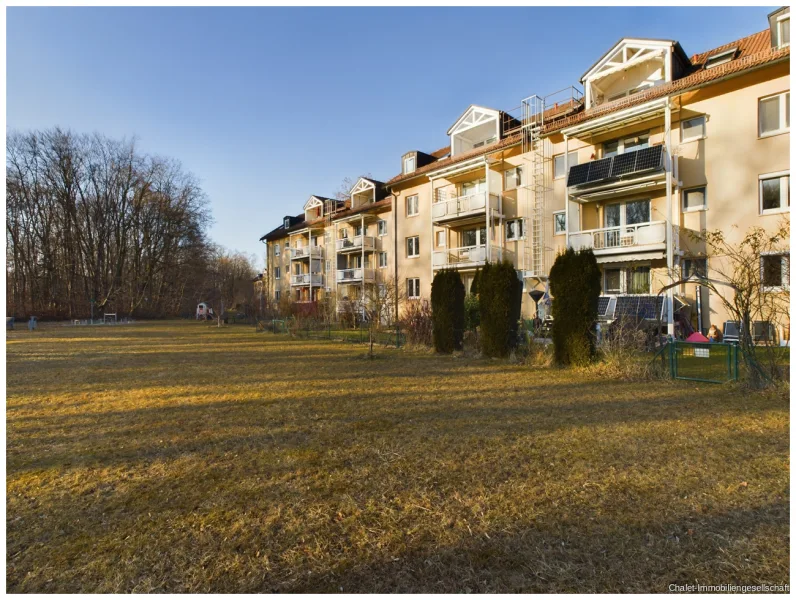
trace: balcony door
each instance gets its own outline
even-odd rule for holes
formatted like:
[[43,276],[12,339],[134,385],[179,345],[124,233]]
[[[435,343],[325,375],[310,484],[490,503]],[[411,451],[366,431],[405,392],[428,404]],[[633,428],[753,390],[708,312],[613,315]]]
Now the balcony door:
[[482,227],[462,231],[460,235],[461,246],[466,248],[473,247],[484,246],[486,243],[486,226]]
[[462,184],[462,196],[468,196],[487,191],[486,190],[486,179],[484,178],[476,181],[468,182]]
[[601,248],[608,248],[619,247],[623,245],[632,245],[635,235],[636,225],[650,223],[651,203],[650,199],[644,199],[606,205],[604,209],[604,227],[611,230],[604,232],[601,241]]

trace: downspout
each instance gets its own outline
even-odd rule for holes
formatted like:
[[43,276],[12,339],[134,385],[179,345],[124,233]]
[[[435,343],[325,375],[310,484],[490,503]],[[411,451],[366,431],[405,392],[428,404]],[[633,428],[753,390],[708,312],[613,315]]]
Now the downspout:
[[[673,224],[672,185],[671,128],[671,109],[670,98],[667,97],[665,111],[665,141],[667,165],[666,166],[666,208],[667,236],[666,245],[668,278],[670,286],[674,281],[673,264],[673,235],[674,231]],[[667,289],[667,332],[669,336],[674,336],[673,301],[673,296],[674,290],[672,286]]]
[[398,326],[399,316],[399,295],[398,264],[398,243],[397,218],[398,194],[391,191],[393,196],[392,203],[393,208],[394,242],[394,287],[395,319],[396,327]]

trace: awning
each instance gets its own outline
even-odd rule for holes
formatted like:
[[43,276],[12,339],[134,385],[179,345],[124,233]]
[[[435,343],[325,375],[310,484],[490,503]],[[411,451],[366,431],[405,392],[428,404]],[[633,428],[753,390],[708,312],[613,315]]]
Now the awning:
[[635,262],[640,261],[647,261],[665,258],[665,251],[658,251],[656,252],[648,252],[626,253],[616,254],[601,256],[596,256],[596,260],[597,264],[614,263]]

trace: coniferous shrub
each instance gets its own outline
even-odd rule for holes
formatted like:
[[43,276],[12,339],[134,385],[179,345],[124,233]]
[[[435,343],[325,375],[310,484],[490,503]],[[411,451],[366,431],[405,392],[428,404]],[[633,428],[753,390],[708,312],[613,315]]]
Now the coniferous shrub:
[[591,249],[576,251],[570,248],[565,252],[558,255],[549,273],[550,294],[553,298],[552,308],[553,324],[552,334],[554,349],[554,359],[557,364],[581,366],[590,363],[595,354],[595,341],[592,331],[597,318],[598,299],[601,291],[601,275],[594,255]]
[[475,331],[480,324],[480,304],[479,297],[473,294],[469,294],[465,298],[464,306],[465,310],[465,329],[468,331]]
[[461,349],[465,323],[464,299],[465,295],[464,286],[457,271],[445,269],[437,272],[432,283],[431,297],[434,347],[437,352],[448,353]]
[[479,285],[480,279],[481,269],[477,269],[470,287],[469,294],[474,296],[478,296],[479,292]]
[[493,357],[506,357],[516,345],[519,320],[521,315],[522,293],[522,284],[513,265],[505,260],[501,263],[487,263],[481,272],[478,285],[481,328],[481,347],[485,355]]

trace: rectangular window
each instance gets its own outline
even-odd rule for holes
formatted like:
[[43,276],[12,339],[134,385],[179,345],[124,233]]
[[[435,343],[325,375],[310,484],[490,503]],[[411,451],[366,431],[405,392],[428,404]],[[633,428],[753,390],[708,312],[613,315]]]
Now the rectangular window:
[[765,291],[776,291],[784,289],[789,289],[789,254],[767,254],[762,256],[760,260],[761,266],[761,283]]
[[602,158],[606,158],[629,152],[640,150],[649,147],[649,134],[639,134],[641,135],[621,139],[608,141],[603,143],[603,147]]
[[731,61],[733,60],[737,52],[737,46],[728,50],[721,52],[710,57],[705,61],[705,69],[709,69]]
[[789,210],[789,193],[790,189],[789,174],[785,173],[776,173],[760,176],[759,190],[760,202],[760,214],[767,214],[785,212]]
[[290,248],[290,242],[288,241],[286,241],[284,246],[286,250]]
[[[561,154],[554,157],[554,178],[557,179],[565,177],[568,173],[565,173],[564,154]],[[575,150],[568,153],[568,162],[567,169],[578,164],[578,154]]]
[[785,17],[780,17],[777,24],[778,36],[778,46],[781,48],[789,45],[789,15]]
[[759,135],[762,137],[773,135],[789,131],[789,92],[784,92],[775,95],[759,99]]
[[284,229],[289,229],[290,227],[290,218],[285,216],[283,224]]
[[331,241],[331,233],[329,232],[325,232],[324,235],[324,240],[325,244],[329,244]]
[[379,252],[379,268],[386,268],[388,259],[387,256],[387,252],[381,251],[383,252]]
[[410,299],[416,299],[420,298],[420,278],[407,278],[407,297]]
[[523,219],[515,219],[507,221],[506,226],[506,239],[509,241],[513,241],[520,240],[524,238],[524,223]]
[[416,160],[414,156],[404,158],[404,172],[405,174],[414,172],[416,167]]
[[275,244],[274,247],[274,256],[280,256],[281,253],[280,246],[279,244]]
[[604,282],[603,291],[607,294],[617,294],[621,293],[621,269],[604,269]]
[[627,278],[628,294],[646,294],[650,293],[650,267],[632,267],[627,272]]
[[354,225],[354,236],[357,237],[362,235],[363,231],[363,226],[360,224],[356,224],[358,225]]
[[683,212],[687,212],[701,210],[706,210],[706,189],[703,185],[703,187],[694,188],[683,191],[682,202],[682,208]]
[[379,220],[378,223],[378,235],[381,236],[385,236],[387,233],[387,221],[385,220]]
[[703,258],[685,258],[683,261],[683,265],[682,274],[684,278],[688,278],[692,276],[696,276],[707,277],[707,259]]
[[504,172],[504,188],[506,191],[516,189],[522,185],[522,167],[515,167]]
[[406,198],[406,212],[407,216],[414,216],[419,214],[419,199],[418,195],[411,195]]
[[276,290],[275,293],[275,299],[278,303],[279,302],[281,293],[280,290]]
[[446,247],[446,232],[444,231],[437,231],[436,234],[436,246],[439,247]]
[[411,237],[407,237],[406,239],[407,257],[417,257],[420,255],[419,244],[419,236],[415,236]]
[[325,269],[327,273],[331,272],[332,271],[331,264],[331,260],[328,260],[328,258],[325,262]]
[[554,235],[561,235],[566,233],[566,211],[557,211],[553,213],[554,225]]
[[701,139],[705,137],[705,127],[706,123],[705,116],[701,116],[681,121],[681,142],[687,142]]
[[638,200],[625,203],[625,217],[626,225],[631,225],[650,222],[650,200]]
[[281,277],[280,267],[276,266],[274,270],[274,275],[275,279],[280,279]]

